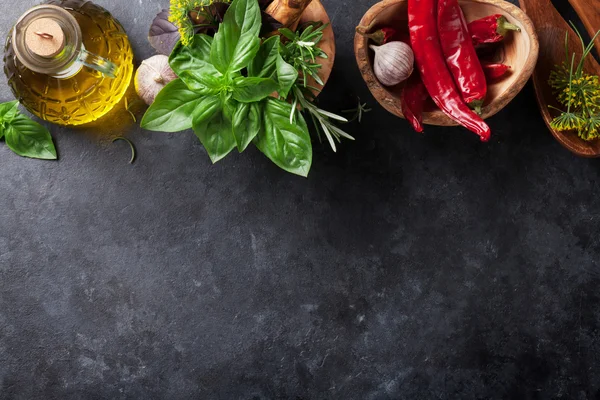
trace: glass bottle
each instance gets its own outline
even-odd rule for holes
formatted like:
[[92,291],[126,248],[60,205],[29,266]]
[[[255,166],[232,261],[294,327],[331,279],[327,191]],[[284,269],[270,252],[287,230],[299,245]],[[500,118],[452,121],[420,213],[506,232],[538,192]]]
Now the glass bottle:
[[133,51],[123,26],[103,8],[85,0],[50,0],[44,4],[30,9],[18,21],[7,38],[4,61],[9,84],[16,98],[33,114],[47,121],[62,125],[80,125],[94,121],[106,114],[119,103],[130,84],[133,72]]

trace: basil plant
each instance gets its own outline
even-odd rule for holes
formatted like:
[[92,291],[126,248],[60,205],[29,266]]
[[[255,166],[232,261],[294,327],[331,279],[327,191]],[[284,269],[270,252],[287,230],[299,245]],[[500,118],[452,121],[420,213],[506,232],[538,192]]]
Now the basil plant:
[[233,0],[214,38],[203,34],[195,35],[191,45],[183,46],[180,42],[170,55],[170,65],[179,78],[170,83],[161,91],[141,122],[143,128],[154,131],[177,132],[192,128],[214,163],[224,158],[235,148],[241,153],[252,143],[273,162],[286,171],[303,176],[308,175],[312,162],[312,145],[306,122],[300,113],[295,111],[288,102],[284,101],[298,78],[298,71],[285,61],[280,54],[280,36],[274,36],[262,41],[260,37],[261,15],[258,0]]

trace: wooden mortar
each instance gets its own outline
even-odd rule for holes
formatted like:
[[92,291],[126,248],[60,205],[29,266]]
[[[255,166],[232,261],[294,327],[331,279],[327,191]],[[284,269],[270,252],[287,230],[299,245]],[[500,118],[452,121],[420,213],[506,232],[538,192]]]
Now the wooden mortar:
[[[522,32],[509,33],[493,57],[495,62],[502,62],[511,66],[511,74],[505,78],[489,85],[487,98],[483,108],[483,118],[489,118],[504,108],[522,89],[533,73],[538,56],[539,44],[532,22],[519,8],[505,1],[499,0],[458,0],[468,21],[472,21],[492,14],[502,14],[512,23],[520,27]],[[357,33],[354,42],[355,54],[359,69],[368,87],[375,98],[385,109],[397,116],[404,118],[401,108],[401,98],[403,84],[392,87],[385,87],[379,83],[373,72],[373,54],[369,47],[369,39]],[[385,27],[391,27],[408,34],[407,0],[385,0],[374,5],[364,16],[359,26],[373,26],[372,31]],[[455,122],[438,109],[431,111],[424,111],[423,117],[424,124],[443,126],[457,126]]]

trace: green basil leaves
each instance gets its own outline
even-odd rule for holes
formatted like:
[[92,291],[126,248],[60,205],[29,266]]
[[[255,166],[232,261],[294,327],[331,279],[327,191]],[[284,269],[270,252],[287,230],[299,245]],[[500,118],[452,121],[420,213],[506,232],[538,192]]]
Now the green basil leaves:
[[261,103],[240,103],[234,113],[232,121],[234,134],[239,152],[243,152],[258,134],[262,126],[262,117],[263,107]]
[[279,89],[279,84],[272,79],[268,78],[244,77],[240,76],[233,81],[233,98],[237,101],[243,103],[254,103],[264,99]]
[[230,6],[225,15],[223,22],[215,36],[213,46],[211,47],[210,58],[215,68],[224,74],[232,72],[237,72],[248,66],[258,51],[260,46],[260,39],[259,35],[262,23],[262,19],[259,5],[257,0],[236,0]]
[[232,130],[231,119],[231,115],[228,109],[221,104],[220,107],[215,107],[216,111],[205,114],[206,118],[195,118],[193,123],[194,131],[207,151],[213,163],[217,162],[229,154],[236,146],[236,141]]
[[43,126],[18,112],[19,101],[14,101],[6,103],[0,104],[0,139],[4,138],[7,146],[15,153],[20,156],[39,159],[52,160],[57,159],[57,153],[51,136],[48,130]]
[[298,71],[291,65],[284,60],[281,55],[278,55],[276,62],[277,77],[279,82],[281,86],[280,93],[282,97],[287,98],[288,95],[293,86],[296,82],[299,76]]
[[280,36],[273,36],[263,42],[256,56],[248,67],[248,75],[253,77],[272,78],[276,77],[276,62],[279,55]]
[[268,98],[266,102],[264,110],[264,124],[255,142],[258,149],[277,165],[284,170],[302,176],[308,176],[312,161],[312,148],[310,136],[305,122],[301,114],[297,112],[297,124],[290,123],[290,115],[292,112],[292,107],[289,103],[273,98]]
[[[226,156],[235,148],[241,153],[253,142],[267,157],[284,170],[307,177],[312,161],[312,148],[308,129],[301,115],[287,102],[271,97],[278,94],[285,100],[298,77],[298,71],[284,60],[280,53],[282,46],[278,35],[261,42],[260,33],[262,21],[258,0],[234,0],[226,13],[217,33],[214,38],[202,34],[196,35],[190,46],[177,45],[169,59],[170,65],[179,78],[166,86],[159,94],[142,119],[141,127],[154,131],[175,132],[192,128],[214,164]],[[290,123],[290,116],[297,114],[296,123]]]
[[145,114],[141,123],[142,128],[150,130],[168,132],[177,132],[192,128],[192,117],[200,103],[202,102],[204,95],[198,92],[190,90],[182,79],[176,79],[168,84],[164,89],[160,91],[155,101]]
[[18,114],[18,110],[19,102],[16,100],[14,101],[0,104],[0,120],[3,122],[9,122],[13,120],[16,116]]

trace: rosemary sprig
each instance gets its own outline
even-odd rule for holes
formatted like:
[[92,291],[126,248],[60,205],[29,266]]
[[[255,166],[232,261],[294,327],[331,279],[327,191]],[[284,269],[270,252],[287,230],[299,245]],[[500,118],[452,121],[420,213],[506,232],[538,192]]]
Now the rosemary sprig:
[[352,109],[342,110],[343,115],[344,114],[348,114],[352,115],[351,120],[350,118],[349,122],[353,122],[358,120],[359,123],[362,123],[362,119],[363,115],[372,111],[372,109],[368,107],[367,103],[362,103],[359,97],[358,99],[358,104],[356,108]]
[[322,65],[317,62],[317,58],[328,59],[327,55],[318,45],[321,41],[323,37],[323,31],[329,25],[325,24],[311,24],[303,31],[299,33],[286,28],[279,29],[280,33],[289,40],[281,48],[281,56],[299,72],[302,78],[304,87],[307,87],[308,83],[307,78],[311,77],[320,85],[324,84],[319,75]]
[[321,139],[321,131],[324,133],[328,141],[334,152],[336,152],[337,148],[335,142],[341,143],[341,137],[351,140],[355,140],[354,138],[335,125],[331,120],[335,120],[341,122],[349,122],[346,118],[329,112],[319,108],[312,101],[308,100],[303,90],[295,85],[292,94],[294,98],[294,103],[299,104],[302,110],[308,113],[317,131],[320,141]]
[[345,123],[349,121],[346,118],[324,110],[315,105],[313,91],[317,92],[321,90],[310,85],[308,80],[309,76],[318,84],[322,86],[324,83],[319,75],[322,66],[317,59],[328,59],[327,54],[318,46],[322,39],[326,25],[315,22],[302,31],[295,32],[283,27],[279,32],[288,40],[280,47],[280,53],[284,60],[299,72],[299,77],[290,94],[293,106],[289,121],[294,122],[297,107],[310,116],[320,141],[323,133],[335,153],[337,149],[336,142],[340,143],[342,138],[354,140],[353,137],[335,125],[333,121]]

